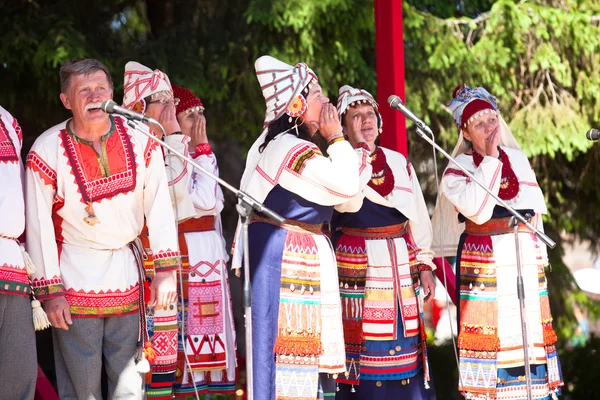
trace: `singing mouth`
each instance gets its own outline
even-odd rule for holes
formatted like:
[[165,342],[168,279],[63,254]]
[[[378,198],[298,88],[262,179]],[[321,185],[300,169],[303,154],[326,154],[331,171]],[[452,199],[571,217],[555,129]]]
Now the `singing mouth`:
[[101,111],[101,102],[93,102],[95,103],[90,103],[85,106],[85,111],[93,112],[97,111]]

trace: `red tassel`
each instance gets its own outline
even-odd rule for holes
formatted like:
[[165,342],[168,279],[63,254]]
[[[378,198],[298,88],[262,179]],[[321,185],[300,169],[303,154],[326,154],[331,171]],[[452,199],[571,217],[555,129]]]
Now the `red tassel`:
[[462,349],[480,351],[497,351],[500,346],[500,341],[498,335],[490,335],[474,333],[460,332],[458,340],[458,347]]
[[319,338],[311,337],[283,337],[279,336],[276,340],[274,348],[274,353],[278,354],[304,356],[319,355],[323,352],[322,344]]
[[557,341],[557,336],[554,330],[553,330],[551,326],[549,328],[545,327],[544,326],[543,335],[544,345],[547,345],[546,346],[555,344]]
[[144,282],[143,287],[144,301],[144,305],[147,306],[149,302],[151,297],[151,293],[150,286],[151,283],[149,279],[145,279]]

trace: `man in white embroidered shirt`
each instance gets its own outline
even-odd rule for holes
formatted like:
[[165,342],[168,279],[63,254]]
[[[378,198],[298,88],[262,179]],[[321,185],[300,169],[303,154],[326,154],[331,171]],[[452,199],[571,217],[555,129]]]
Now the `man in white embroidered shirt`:
[[101,102],[113,98],[112,82],[107,68],[101,62],[87,59],[66,64],[61,67],[61,101],[74,117],[49,129],[36,140],[27,158],[26,186],[27,248],[37,268],[32,280],[33,291],[44,307],[52,324],[58,389],[61,398],[101,398],[100,379],[103,359],[107,370],[109,398],[143,398],[143,367],[146,363],[142,349],[147,340],[143,302],[143,280],[140,270],[141,255],[135,242],[143,227],[145,218],[148,227],[156,274],[151,286],[150,305],[160,308],[175,301],[176,295],[175,274],[179,261],[176,232],[162,153],[155,143],[142,133],[146,126],[129,126],[125,118],[105,114],[100,108]]

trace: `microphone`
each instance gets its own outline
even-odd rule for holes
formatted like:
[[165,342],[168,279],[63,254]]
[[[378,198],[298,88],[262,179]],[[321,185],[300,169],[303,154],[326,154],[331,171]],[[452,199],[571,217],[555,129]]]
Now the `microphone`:
[[593,128],[586,132],[586,138],[591,141],[598,141],[596,140],[600,139],[600,130]]
[[111,113],[120,115],[126,117],[127,119],[139,121],[152,124],[159,125],[158,121],[152,118],[148,117],[143,114],[135,112],[126,108],[120,106],[112,100],[106,100],[101,103],[101,109],[106,113]]
[[392,95],[388,97],[387,101],[391,108],[393,108],[399,111],[405,115],[409,119],[419,128],[423,131],[428,133],[432,135],[433,134],[430,128],[421,120],[415,115],[404,105],[399,97],[395,95]]

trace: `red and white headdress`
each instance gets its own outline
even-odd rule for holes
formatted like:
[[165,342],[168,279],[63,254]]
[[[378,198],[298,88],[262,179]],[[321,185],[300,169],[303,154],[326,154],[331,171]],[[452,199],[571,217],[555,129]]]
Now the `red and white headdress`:
[[255,65],[256,72],[267,106],[264,123],[264,126],[279,118],[285,113],[291,116],[297,116],[301,115],[306,111],[307,107],[306,99],[302,94],[303,89],[307,87],[311,81],[319,81],[316,75],[305,63],[299,63],[294,66],[289,65],[270,56],[262,56],[256,60]]
[[372,95],[367,91],[363,89],[354,88],[348,85],[344,85],[339,90],[337,105],[337,111],[341,122],[344,114],[349,108],[356,103],[370,104],[376,112],[378,120],[378,128],[380,133],[381,131],[383,123],[378,104]]
[[176,108],[176,113],[177,115],[183,112],[192,112],[196,110],[200,111],[204,111],[204,107],[202,101],[192,92],[190,90],[174,84],[172,84],[173,94],[175,99],[179,99]]
[[169,98],[173,99],[173,90],[168,76],[163,72],[157,69],[153,71],[149,68],[137,62],[131,61],[125,65],[124,82],[124,91],[123,106],[132,110],[143,113],[146,109],[146,105],[144,99],[149,96]]

